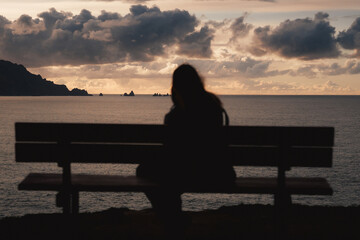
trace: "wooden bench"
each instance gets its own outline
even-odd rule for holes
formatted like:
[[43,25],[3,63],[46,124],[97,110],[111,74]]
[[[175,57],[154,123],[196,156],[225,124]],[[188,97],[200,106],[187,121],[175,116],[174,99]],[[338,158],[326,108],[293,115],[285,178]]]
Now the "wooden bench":
[[[84,124],[62,123],[16,123],[16,162],[48,162],[57,163],[62,169],[62,174],[46,173],[30,173],[18,186],[18,190],[43,191],[57,191],[57,205],[62,207],[64,213],[79,213],[79,192],[87,191],[96,192],[142,192],[159,186],[154,182],[132,176],[96,175],[71,174],[71,163],[103,163],[138,164],[144,161],[150,161],[160,156],[163,148],[163,142],[167,127],[163,125],[123,124]],[[318,177],[287,177],[285,173],[295,167],[332,167],[332,147],[334,143],[334,127],[281,127],[247,126],[229,126],[222,128],[229,144],[225,157],[229,158],[235,166],[252,166],[275,167],[278,173],[276,177],[265,177],[261,176],[247,177],[238,176],[235,186],[187,186],[183,191],[194,193],[220,193],[269,194],[274,195],[274,206],[281,211],[291,203],[291,195],[331,195],[333,191],[326,179]]]

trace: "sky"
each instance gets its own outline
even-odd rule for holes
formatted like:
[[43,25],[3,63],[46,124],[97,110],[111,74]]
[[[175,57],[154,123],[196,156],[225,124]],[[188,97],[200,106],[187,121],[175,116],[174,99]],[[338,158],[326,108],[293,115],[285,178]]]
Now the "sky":
[[24,65],[28,70],[58,84],[66,84],[70,89],[75,88],[85,89],[91,94],[122,94],[133,90],[137,94],[170,93],[172,72],[182,63],[189,63],[196,67],[203,78],[207,89],[217,94],[265,94],[356,95],[360,95],[360,0],[354,0],[164,0],[33,0],[0,0],[0,59]]

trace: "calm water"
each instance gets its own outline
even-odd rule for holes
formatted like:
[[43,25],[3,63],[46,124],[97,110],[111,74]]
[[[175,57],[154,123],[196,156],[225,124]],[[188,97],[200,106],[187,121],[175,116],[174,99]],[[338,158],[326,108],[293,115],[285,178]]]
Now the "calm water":
[[[30,172],[61,172],[56,164],[41,164],[15,163],[14,156],[14,123],[18,121],[49,122],[127,123],[162,123],[164,114],[171,108],[171,101],[169,97],[154,97],[145,95],[132,97],[109,96],[77,97],[0,97],[0,217],[9,216],[19,216],[30,213],[44,213],[61,212],[60,208],[55,208],[55,192],[39,192],[17,191],[17,184]],[[325,197],[293,197],[295,203],[313,205],[336,205],[347,206],[360,204],[360,96],[222,96],[221,98],[230,117],[230,124],[235,125],[335,126],[334,166],[330,169],[308,169],[292,170],[289,175],[312,176],[320,176],[327,177],[334,189],[334,195]],[[113,207],[127,207],[133,209],[141,209],[150,207],[149,203],[142,193],[80,193],[80,211],[85,212],[97,211]],[[272,197],[266,195],[183,194],[184,210],[191,210],[214,209],[224,205],[235,205],[241,203],[260,203],[267,204],[272,203]],[[80,172],[108,174],[134,174],[136,165],[127,165],[122,167],[110,164],[96,165],[91,165],[84,166],[74,165],[73,172]],[[275,174],[275,169],[242,167],[235,170],[239,176],[262,175],[270,176]]]

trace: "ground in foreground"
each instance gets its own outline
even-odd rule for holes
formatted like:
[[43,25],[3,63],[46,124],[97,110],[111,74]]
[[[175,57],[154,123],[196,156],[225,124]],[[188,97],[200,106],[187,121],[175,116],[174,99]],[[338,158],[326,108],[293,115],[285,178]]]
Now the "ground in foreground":
[[[138,211],[111,208],[105,211],[93,213],[82,213],[75,217],[67,218],[59,214],[33,214],[20,217],[8,217],[0,220],[0,231],[1,239],[58,239],[164,239],[163,230],[159,221],[153,211],[149,209]],[[209,210],[198,212],[185,212],[191,219],[191,223],[186,233],[186,239],[271,239],[275,236],[274,231],[274,208],[270,205],[240,205],[232,207],[223,207],[217,210]],[[288,213],[287,226],[287,239],[360,239],[360,206],[348,207],[308,206],[294,205]]]

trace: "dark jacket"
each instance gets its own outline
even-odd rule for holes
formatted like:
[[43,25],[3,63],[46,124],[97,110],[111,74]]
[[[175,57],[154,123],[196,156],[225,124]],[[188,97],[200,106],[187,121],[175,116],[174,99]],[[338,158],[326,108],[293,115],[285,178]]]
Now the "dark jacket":
[[224,148],[226,144],[222,129],[225,121],[223,108],[210,96],[196,102],[186,109],[183,109],[177,106],[173,106],[169,113],[166,114],[164,122],[167,128],[164,144],[164,155],[157,162],[140,164],[137,170],[137,176],[162,181],[181,184],[191,184],[212,183],[216,184],[233,182],[235,178],[235,173],[231,164],[225,156]]

